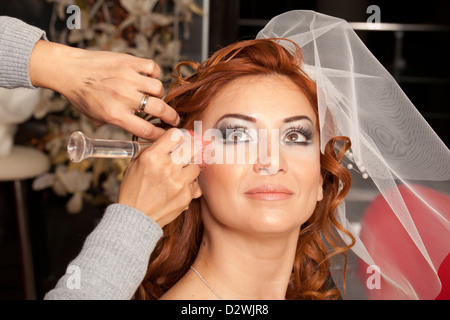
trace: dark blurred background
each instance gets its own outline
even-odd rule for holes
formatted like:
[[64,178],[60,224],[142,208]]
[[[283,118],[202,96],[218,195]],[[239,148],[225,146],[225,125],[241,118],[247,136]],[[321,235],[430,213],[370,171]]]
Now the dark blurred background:
[[[197,0],[198,5],[209,3],[209,11],[208,46],[202,50],[210,53],[221,47],[240,39],[253,38],[270,18],[283,12],[295,9],[307,9],[343,18],[350,22],[366,22],[371,13],[366,12],[368,6],[377,5],[381,10],[381,23],[396,23],[393,30],[365,30],[356,28],[357,33],[372,52],[395,78],[413,103],[436,132],[448,146],[450,142],[450,107],[447,95],[450,91],[450,0],[431,0],[424,2],[394,1],[344,0],[281,0],[273,1],[251,0],[209,0],[209,2]],[[65,271],[66,266],[78,253],[86,237],[97,224],[103,213],[104,207],[86,204],[82,212],[74,215],[66,213],[65,204],[67,199],[56,196],[49,190],[37,192],[31,190],[31,181],[24,181],[26,201],[29,212],[28,222],[33,251],[36,290],[35,297],[40,300],[45,293],[53,287],[58,279]],[[24,299],[24,295],[20,245],[18,237],[13,188],[11,182],[0,182],[0,299]],[[52,6],[44,0],[17,0],[11,1],[1,0],[0,5],[0,15],[14,16],[48,31]],[[191,56],[200,56],[201,48],[193,48],[199,52]],[[195,39],[202,36],[195,33],[190,36]]]

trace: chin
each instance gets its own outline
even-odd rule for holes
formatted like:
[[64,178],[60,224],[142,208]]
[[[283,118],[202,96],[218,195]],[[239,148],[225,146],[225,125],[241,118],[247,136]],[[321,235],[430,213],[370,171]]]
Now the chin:
[[308,218],[303,219],[299,219],[299,217],[285,211],[281,212],[275,212],[272,210],[268,212],[258,212],[258,216],[248,216],[248,224],[243,225],[245,229],[252,233],[257,233],[263,235],[278,235],[289,234],[293,232],[299,232],[301,226]]
[[[314,207],[310,210],[306,210],[302,212],[292,208],[299,208],[299,203],[282,204],[276,201],[254,202],[250,203],[246,202],[233,201],[214,203],[213,207],[208,206],[206,199],[202,197],[202,212],[204,223],[219,226],[219,228],[225,228],[229,230],[236,230],[242,233],[243,232],[254,235],[262,235],[273,236],[288,235],[294,232],[298,234],[302,225],[309,219],[312,214]],[[309,215],[303,212],[311,212]]]

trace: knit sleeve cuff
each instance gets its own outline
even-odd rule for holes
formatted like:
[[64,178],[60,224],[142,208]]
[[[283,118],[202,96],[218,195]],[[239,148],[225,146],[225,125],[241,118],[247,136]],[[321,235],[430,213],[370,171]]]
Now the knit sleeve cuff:
[[[159,225],[153,220],[134,208],[119,204],[113,204],[107,208],[103,217],[95,229],[87,238],[80,253],[69,265],[66,273],[58,282],[55,288],[45,296],[45,300],[62,299],[131,299],[146,273],[150,256],[163,232]],[[70,270],[79,270],[79,285],[72,288],[70,281],[72,277]]]
[[47,40],[45,31],[33,26],[27,24],[19,19],[2,16],[0,19],[0,87],[11,88],[21,87],[32,88],[37,88],[31,84],[29,76],[29,62],[32,50],[37,41],[42,39]]
[[[123,239],[128,239],[133,242],[134,247],[141,246],[143,251],[147,251],[152,252],[156,244],[163,234],[163,230],[161,228],[155,221],[136,209],[122,204],[112,204],[107,209],[101,221],[96,229],[103,235],[101,239],[102,243],[110,235],[112,239],[117,239],[119,235],[123,235]],[[94,232],[90,237],[91,237],[90,241],[97,241]]]

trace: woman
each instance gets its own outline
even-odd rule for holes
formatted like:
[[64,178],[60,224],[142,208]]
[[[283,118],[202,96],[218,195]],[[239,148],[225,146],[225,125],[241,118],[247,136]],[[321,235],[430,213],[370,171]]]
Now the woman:
[[[182,77],[183,66],[178,67],[177,78],[165,100],[181,115],[180,128],[195,129],[195,120],[202,121],[201,135],[213,130],[220,132],[210,150],[224,150],[223,156],[245,149],[245,162],[212,163],[201,168],[191,161],[174,163],[170,152],[181,142],[170,138],[177,129],[171,129],[129,166],[122,184],[117,204],[108,207],[100,224],[88,238],[81,253],[71,264],[81,270],[81,284],[77,290],[67,290],[67,283],[76,275],[68,272],[45,298],[230,299],[333,299],[352,293],[351,298],[364,298],[364,286],[369,290],[377,290],[379,298],[434,299],[442,287],[437,271],[450,249],[448,184],[450,177],[448,149],[429,127],[389,74],[370,53],[345,21],[309,11],[292,11],[274,18],[258,35],[257,39],[234,44],[219,51],[201,65],[186,63],[195,70],[192,76]],[[390,224],[379,226],[377,217],[362,221],[364,213],[360,200],[379,192],[404,231],[392,233]],[[368,267],[358,282],[354,281],[355,270],[346,274],[346,252]],[[420,204],[421,223],[410,206],[410,196]],[[419,187],[418,182],[443,193],[445,197],[437,197]],[[391,252],[392,243],[407,245],[410,250]],[[271,151],[254,156],[250,151],[257,141],[257,148]],[[352,182],[358,192],[347,196],[348,213],[344,200]],[[409,190],[408,199],[403,197],[397,184]],[[390,213],[384,209],[376,213],[381,217]],[[379,286],[378,276],[383,278],[383,287]],[[262,132],[271,132],[262,140]],[[220,162],[220,156],[210,155]]]
[[[320,154],[316,84],[299,69],[302,58],[300,48],[292,55],[273,39],[240,41],[217,52],[200,66],[190,63],[195,70],[194,76],[183,77],[180,72],[182,65],[178,67],[177,80],[171,88],[167,100],[181,115],[183,128],[194,129],[194,120],[201,121],[203,133],[209,129],[218,129],[222,134],[221,141],[224,157],[230,152],[237,153],[238,144],[250,144],[258,142],[258,134],[254,134],[262,129],[270,131],[279,130],[277,140],[270,138],[270,144],[280,144],[279,153],[270,155],[270,163],[262,163],[261,159],[243,164],[214,163],[203,168],[197,180],[203,195],[191,203],[187,211],[166,227],[164,236],[151,256],[147,276],[140,288],[138,298],[187,299],[262,299],[337,298],[340,292],[329,286],[328,254],[319,233],[323,230],[327,239],[333,239],[332,225],[344,230],[333,217],[334,210],[350,187],[350,175],[339,162],[339,158],[334,152],[334,142],[345,139],[339,137],[329,142],[325,155]],[[264,174],[275,162],[277,170],[269,174]],[[340,248],[331,240],[337,252],[343,252],[349,247]],[[345,187],[338,191],[340,180],[345,182]],[[349,144],[340,152],[341,159]]]

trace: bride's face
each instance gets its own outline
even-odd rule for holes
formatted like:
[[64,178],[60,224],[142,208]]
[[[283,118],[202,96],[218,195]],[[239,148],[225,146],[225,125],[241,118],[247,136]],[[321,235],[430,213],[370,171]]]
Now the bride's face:
[[[234,156],[224,161],[206,166],[198,178],[203,194],[201,202],[204,221],[206,227],[211,223],[221,226],[249,232],[266,233],[277,233],[297,230],[312,214],[317,202],[322,199],[322,178],[320,172],[319,134],[316,123],[316,115],[305,94],[291,81],[283,76],[272,75],[246,77],[233,81],[216,94],[201,119],[203,133],[209,129],[221,133],[222,141],[214,141],[215,146],[221,145],[225,155],[235,150]],[[237,161],[237,154],[241,152],[245,147],[245,162]]]

